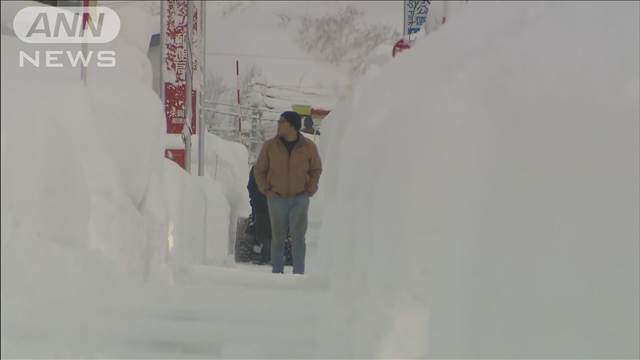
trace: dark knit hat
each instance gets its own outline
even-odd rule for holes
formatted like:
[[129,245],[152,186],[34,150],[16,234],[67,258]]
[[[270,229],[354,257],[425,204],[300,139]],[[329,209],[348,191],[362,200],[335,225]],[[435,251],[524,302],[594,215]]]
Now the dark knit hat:
[[290,123],[292,127],[299,131],[302,127],[300,115],[297,112],[293,111],[286,111],[281,114],[281,118],[285,119],[286,121]]

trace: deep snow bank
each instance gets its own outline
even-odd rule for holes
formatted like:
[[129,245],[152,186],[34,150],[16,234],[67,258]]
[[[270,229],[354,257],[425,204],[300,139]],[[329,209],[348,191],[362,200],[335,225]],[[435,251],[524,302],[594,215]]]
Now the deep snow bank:
[[470,3],[444,25],[389,64],[376,76],[358,85],[351,97],[324,120],[323,139],[325,170],[321,181],[322,233],[327,273],[333,291],[335,314],[326,324],[334,352],[363,356],[508,356],[637,357],[639,353],[639,224],[639,81],[640,7],[637,3],[480,3]]
[[[204,168],[206,177],[220,184],[230,205],[234,210],[234,215],[243,216],[247,216],[250,212],[248,193],[246,188],[248,181],[249,170],[248,159],[248,150],[245,145],[240,143],[226,140],[212,133],[205,133],[205,164]],[[197,174],[198,164],[198,136],[193,134],[192,141],[192,148],[191,165],[192,173]],[[184,146],[180,135],[166,135],[164,140],[167,147],[182,149]]]
[[[112,69],[89,67],[87,85],[80,82],[80,69],[71,67],[53,68],[19,67],[19,50],[32,53],[43,48],[19,42],[6,28],[6,21],[16,9],[33,3],[2,2],[3,23],[1,73],[1,161],[2,351],[3,356],[63,356],[85,349],[89,355],[91,348],[76,347],[78,340],[72,327],[80,321],[69,309],[90,309],[93,305],[126,300],[127,286],[138,287],[142,280],[168,281],[167,260],[180,265],[224,260],[227,254],[230,217],[229,203],[224,187],[212,180],[188,175],[164,158],[164,128],[162,104],[151,88],[151,68],[145,53],[140,50],[149,36],[132,22],[138,21],[135,8],[123,20],[123,34],[113,42],[101,47],[116,50],[117,66]],[[38,323],[56,323],[60,332],[50,344],[51,329],[37,334]],[[51,45],[47,49],[76,50],[73,46]],[[37,309],[39,318],[29,316]]]
[[[140,276],[149,276],[150,262],[155,261],[159,267],[166,257],[171,224],[175,242],[192,250],[186,258],[194,259],[213,258],[220,259],[226,256],[231,216],[248,213],[245,185],[248,174],[246,149],[242,145],[223,142],[212,134],[207,145],[210,160],[216,155],[224,159],[214,170],[220,173],[220,179],[210,175],[207,181],[175,172],[163,157],[165,141],[162,104],[151,88],[151,68],[145,53],[152,30],[150,14],[135,6],[115,9],[121,14],[122,30],[112,43],[89,46],[92,51],[104,49],[116,51],[116,68],[97,68],[93,62],[89,67],[86,87],[80,80],[80,68],[68,66],[58,68],[19,66],[19,50],[31,55],[44,49],[78,51],[79,45],[38,45],[26,44],[12,36],[11,25],[14,15],[20,8],[39,4],[27,1],[3,3],[2,22],[3,32],[2,41],[2,141],[3,218],[12,219],[3,226],[3,232],[25,231],[33,233],[28,236],[3,236],[2,242],[35,238],[99,250],[117,264],[116,268]],[[201,207],[214,217],[210,219],[197,215],[184,215],[184,207],[190,207],[202,201],[209,206]],[[213,241],[203,255],[201,245],[206,241]],[[224,253],[218,253],[221,244],[225,244]],[[212,161],[206,169],[214,168]]]
[[[139,275],[148,238],[141,219],[148,184],[154,173],[158,174],[162,164],[161,121],[162,113],[159,100],[146,84],[134,80],[131,84],[114,88],[99,81],[96,73],[86,87],[79,82],[79,69],[30,69],[17,67],[18,50],[24,46],[14,37],[2,36],[2,78],[3,190],[3,209],[16,223],[8,222],[3,228],[12,231],[22,228],[42,240],[50,240],[80,246],[94,246],[123,261],[120,268],[134,267]],[[143,66],[139,64],[130,64],[124,58],[134,59],[133,55],[122,58],[124,68]],[[2,241],[21,241],[31,236],[10,236]],[[118,48],[121,54],[137,52],[123,44]]]

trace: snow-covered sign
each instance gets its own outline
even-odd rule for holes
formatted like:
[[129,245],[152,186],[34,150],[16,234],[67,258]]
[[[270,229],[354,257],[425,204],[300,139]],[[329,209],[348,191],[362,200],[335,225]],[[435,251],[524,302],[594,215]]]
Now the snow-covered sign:
[[[165,115],[167,127],[167,133],[181,133],[185,118],[185,95],[187,64],[187,53],[188,45],[186,40],[187,22],[187,0],[168,0],[162,2],[163,23],[162,60],[162,71]],[[196,133],[196,121],[200,106],[198,93],[202,86],[202,64],[203,54],[202,17],[204,6],[203,1],[193,1],[191,40],[193,85],[192,98],[192,117],[191,121],[192,133]]]
[[416,1],[410,0],[404,0],[404,35],[410,35],[419,32],[425,25],[427,21],[427,16],[429,8],[431,1],[429,0]]

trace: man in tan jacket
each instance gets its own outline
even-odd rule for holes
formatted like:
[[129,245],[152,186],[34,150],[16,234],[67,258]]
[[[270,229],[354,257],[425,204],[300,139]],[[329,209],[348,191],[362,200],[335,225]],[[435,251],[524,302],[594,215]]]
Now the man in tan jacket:
[[282,114],[278,124],[278,136],[265,142],[255,166],[255,177],[258,189],[267,196],[272,232],[271,253],[272,273],[284,273],[284,243],[288,233],[291,237],[293,264],[293,274],[304,274],[306,249],[305,238],[306,233],[309,203],[309,198],[317,192],[319,179],[322,169],[320,157],[316,145],[300,133],[301,123],[300,117],[296,112],[288,111]]

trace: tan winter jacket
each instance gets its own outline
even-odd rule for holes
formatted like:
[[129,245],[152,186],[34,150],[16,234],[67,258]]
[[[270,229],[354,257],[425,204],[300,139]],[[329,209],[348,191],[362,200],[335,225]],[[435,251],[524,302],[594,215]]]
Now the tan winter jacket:
[[321,160],[316,145],[310,140],[299,134],[299,138],[290,155],[284,143],[277,137],[265,142],[255,166],[255,178],[259,190],[264,193],[270,191],[284,197],[292,197],[305,192],[312,196],[317,191],[320,175],[322,171]]

